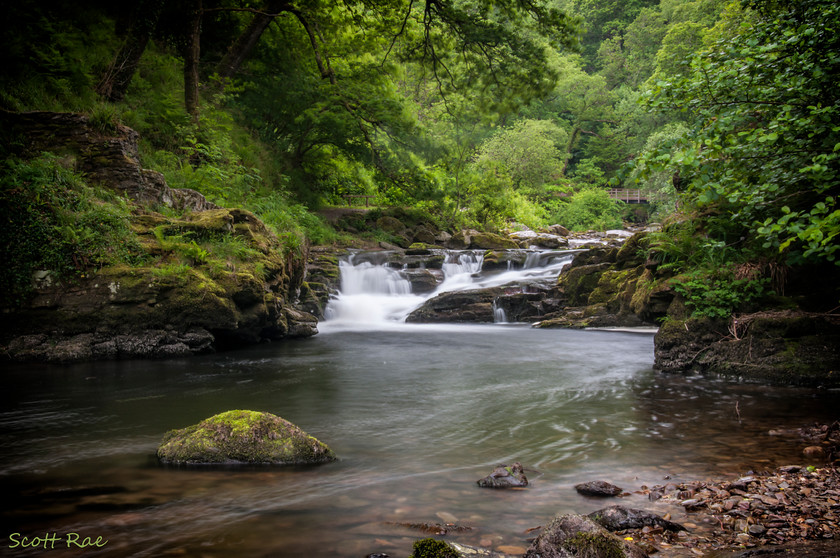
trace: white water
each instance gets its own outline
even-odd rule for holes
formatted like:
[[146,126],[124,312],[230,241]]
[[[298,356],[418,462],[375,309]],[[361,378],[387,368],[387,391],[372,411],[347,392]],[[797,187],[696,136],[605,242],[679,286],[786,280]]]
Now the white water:
[[[467,251],[440,251],[446,256],[441,268],[443,279],[433,292],[421,295],[412,293],[411,284],[404,271],[388,267],[387,263],[375,264],[355,254],[340,262],[341,284],[340,292],[330,302],[325,311],[325,321],[318,325],[322,332],[336,328],[375,329],[402,324],[410,313],[429,299],[444,292],[460,291],[505,286],[510,288],[510,294],[522,291],[533,285],[549,286],[555,282],[562,269],[570,263],[575,251],[558,251],[554,250],[528,251],[522,265],[508,261],[507,271],[484,272],[484,251]],[[506,323],[507,319],[502,309],[496,309],[494,304],[494,314],[496,323]]]

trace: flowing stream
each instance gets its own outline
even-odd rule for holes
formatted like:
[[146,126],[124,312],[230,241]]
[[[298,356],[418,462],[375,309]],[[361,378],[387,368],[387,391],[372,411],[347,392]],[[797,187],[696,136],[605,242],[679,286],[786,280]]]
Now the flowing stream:
[[[576,251],[530,250],[520,256],[521,265],[509,260],[506,269],[484,272],[483,267],[484,250],[472,251],[441,251],[444,259],[441,266],[442,282],[430,293],[423,295],[413,293],[410,282],[405,275],[405,270],[391,267],[384,263],[373,263],[364,255],[353,255],[340,262],[341,278],[341,293],[331,301],[326,310],[326,322],[321,325],[330,329],[385,328],[403,322],[409,313],[434,296],[448,292],[504,286],[509,286],[514,289],[526,289],[530,286],[549,286],[554,283],[562,269],[570,263]],[[496,322],[507,322],[502,310],[496,309]]]
[[[429,535],[407,525],[422,523],[455,523],[472,529],[447,535],[446,539],[522,555],[535,529],[560,512],[590,512],[612,503],[577,495],[573,484],[596,479],[609,480],[632,493],[644,485],[727,475],[803,461],[797,441],[767,432],[836,418],[837,392],[765,387],[696,376],[664,375],[652,371],[653,337],[648,333],[532,329],[525,325],[410,325],[399,320],[424,298],[409,293],[391,271],[371,262],[367,270],[381,277],[369,280],[343,266],[343,291],[317,337],[186,359],[91,363],[68,366],[4,365],[0,415],[0,487],[3,497],[1,556],[361,557],[376,552],[407,558],[414,540]],[[166,430],[187,426],[216,413],[241,408],[280,414],[331,446],[341,458],[337,463],[305,468],[166,468],[158,465],[153,454]],[[475,481],[491,472],[497,463],[522,462],[533,482],[526,490],[481,490]],[[12,532],[35,538],[55,533],[59,541],[51,550],[10,548]],[[109,541],[101,548],[67,549],[63,539],[69,532]],[[631,507],[652,507],[643,495],[631,494],[620,502]],[[479,275],[464,269],[470,284],[502,280]],[[459,272],[446,272],[447,287],[457,288]],[[354,315],[366,321],[353,327]]]

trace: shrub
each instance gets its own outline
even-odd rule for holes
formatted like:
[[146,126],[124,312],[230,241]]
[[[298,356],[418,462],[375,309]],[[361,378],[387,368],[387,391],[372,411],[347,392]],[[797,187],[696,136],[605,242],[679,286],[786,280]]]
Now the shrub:
[[614,229],[622,227],[620,204],[609,197],[609,193],[604,189],[589,187],[576,192],[571,198],[569,203],[560,207],[553,217],[553,221],[562,225],[572,230],[579,231],[591,229],[600,230]]
[[44,155],[31,161],[7,160],[1,165],[0,202],[0,215],[3,225],[0,229],[0,258],[4,263],[0,276],[1,305],[5,307],[17,306],[26,302],[31,294],[33,273],[40,270],[54,273],[59,278],[68,278],[115,263],[137,263],[146,257],[129,223],[130,210],[127,201],[109,192],[88,187],[80,176],[61,166],[55,156]]

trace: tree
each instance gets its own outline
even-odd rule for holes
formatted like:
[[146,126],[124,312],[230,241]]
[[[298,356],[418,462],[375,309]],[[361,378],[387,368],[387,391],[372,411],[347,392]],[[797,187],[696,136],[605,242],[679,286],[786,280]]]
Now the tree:
[[[360,0],[336,6],[315,2],[285,13],[262,33],[261,48],[252,61],[255,67],[272,69],[251,80],[259,87],[240,96],[255,121],[281,145],[291,168],[311,174],[319,165],[318,160],[337,148],[355,160],[377,167],[380,176],[395,182],[424,176],[424,172],[406,173],[404,166],[423,166],[408,151],[422,151],[430,134],[421,133],[421,128],[446,128],[413,121],[409,109],[417,109],[416,90],[427,98],[422,109],[433,112],[437,119],[476,120],[471,114],[506,114],[554,86],[555,75],[545,62],[551,46],[572,45],[574,23],[559,12],[535,0],[482,0],[469,3],[447,0],[369,2]],[[472,148],[471,141],[459,141],[446,147],[456,158],[448,161],[462,170]],[[416,183],[417,190],[427,190],[424,183]]]
[[511,126],[498,131],[480,146],[475,162],[481,164],[492,160],[500,163],[512,180],[514,187],[535,193],[544,184],[557,180],[560,176],[563,165],[563,153],[568,141],[568,133],[553,121],[525,119],[518,121]]
[[141,0],[136,7],[122,44],[114,59],[101,77],[97,87],[97,91],[101,97],[113,102],[121,101],[124,97],[128,86],[140,62],[142,56],[156,26],[163,4],[163,0]]
[[588,74],[581,68],[577,59],[571,56],[563,56],[557,62],[557,67],[561,76],[556,85],[554,95],[546,105],[562,123],[568,132],[568,139],[564,148],[564,159],[561,175],[565,176],[570,170],[570,166],[583,136],[605,139],[604,131],[608,129],[608,125],[617,124],[613,114],[613,105],[616,98],[615,93],[610,91],[603,76]]
[[692,60],[690,76],[657,82],[652,100],[654,107],[683,111],[689,116],[690,133],[678,152],[656,154],[647,161],[671,163],[689,187],[696,201],[710,215],[709,220],[731,235],[758,238],[764,249],[774,249],[792,263],[807,261],[835,261],[840,265],[837,255],[840,213],[836,203],[840,192],[840,71],[840,4],[825,0],[780,0],[761,2],[743,1],[743,16],[717,28],[718,40]]

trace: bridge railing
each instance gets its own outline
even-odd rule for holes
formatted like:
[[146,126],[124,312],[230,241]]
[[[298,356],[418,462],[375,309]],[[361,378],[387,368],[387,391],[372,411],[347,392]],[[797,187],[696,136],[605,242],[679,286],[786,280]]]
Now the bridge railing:
[[609,191],[609,195],[612,199],[625,202],[626,203],[644,203],[648,200],[642,193],[640,189],[622,189],[614,188]]

